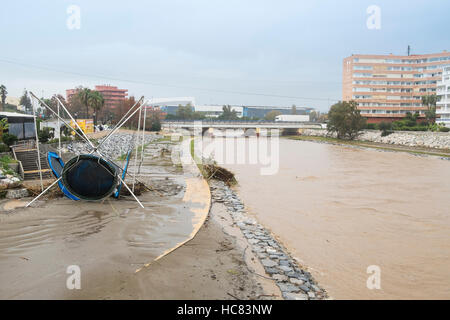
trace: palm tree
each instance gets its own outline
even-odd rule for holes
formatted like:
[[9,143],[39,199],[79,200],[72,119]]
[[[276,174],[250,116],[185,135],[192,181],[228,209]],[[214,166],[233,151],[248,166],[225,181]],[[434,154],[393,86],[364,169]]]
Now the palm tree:
[[87,88],[81,88],[78,92],[79,98],[82,104],[86,106],[86,120],[89,116],[89,99],[91,92],[91,90]]
[[427,106],[427,110],[425,111],[426,119],[427,117],[428,122],[432,123],[435,121],[436,115],[436,106],[437,98],[436,94],[434,94],[430,95],[422,96],[422,105]]
[[297,113],[297,109],[295,104],[293,104],[291,108],[291,113],[292,115],[296,115]]
[[8,93],[5,86],[3,85],[4,84],[0,85],[0,92],[2,107],[2,112],[4,109],[5,105],[6,97]]
[[88,98],[88,102],[89,106],[94,110],[95,117],[94,115],[94,126],[96,126],[97,122],[98,111],[103,108],[105,102],[103,97],[101,93],[97,91],[91,91]]

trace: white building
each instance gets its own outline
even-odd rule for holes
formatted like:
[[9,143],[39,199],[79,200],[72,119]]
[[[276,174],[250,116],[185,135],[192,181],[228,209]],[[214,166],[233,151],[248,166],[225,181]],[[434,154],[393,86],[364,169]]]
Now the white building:
[[440,98],[436,105],[436,115],[441,117],[436,121],[439,123],[443,123],[446,127],[450,127],[450,67],[446,67],[443,71],[442,76],[442,80],[437,82],[437,94]]
[[[194,108],[195,111],[204,113],[206,117],[215,118],[219,117],[223,112],[223,105],[196,105]],[[243,115],[243,107],[241,106],[231,106],[231,110],[236,112],[236,114],[240,119]]]

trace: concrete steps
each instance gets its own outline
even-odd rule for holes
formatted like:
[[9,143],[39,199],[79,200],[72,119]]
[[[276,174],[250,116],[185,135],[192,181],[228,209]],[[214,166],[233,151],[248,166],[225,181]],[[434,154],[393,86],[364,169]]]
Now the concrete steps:
[[[34,180],[40,178],[40,172],[38,162],[37,149],[26,149],[18,148],[14,150],[17,160],[21,161],[24,173],[24,180]],[[41,154],[40,157],[42,177],[43,179],[52,178],[52,173],[48,165],[47,160],[45,156]]]

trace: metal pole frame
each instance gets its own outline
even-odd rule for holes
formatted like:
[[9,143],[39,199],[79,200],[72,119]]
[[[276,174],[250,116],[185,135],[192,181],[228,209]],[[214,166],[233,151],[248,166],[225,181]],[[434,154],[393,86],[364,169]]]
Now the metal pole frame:
[[47,104],[37,97],[30,91],[29,93],[36,99],[45,107],[49,110],[61,120],[69,129],[73,131],[84,140],[85,140],[85,138],[61,117],[47,105]]
[[146,104],[148,100],[146,100],[143,104],[134,110],[132,114],[128,116],[128,118],[121,123],[120,126],[116,126],[114,130],[107,136],[101,141],[97,147],[98,148],[104,143],[116,132],[133,116],[136,112],[142,108],[142,106]]
[[58,103],[57,107],[58,119],[57,123],[58,131],[58,135],[59,139],[58,144],[58,154],[61,159],[61,136],[60,121],[59,116],[60,118],[60,108]]
[[[144,96],[142,96],[126,113],[119,121],[113,129],[111,129],[111,132],[102,140],[98,146],[99,147],[104,142],[109,139],[110,136],[114,134],[117,130],[119,128],[127,121],[130,117],[123,121],[131,111],[132,110],[138,105],[140,101],[144,99]],[[135,110],[136,111],[139,107]]]
[[30,205],[44,194],[52,187],[62,179],[62,176],[61,176],[48,187],[44,190],[37,196],[24,207],[26,207],[30,206]]
[[143,122],[142,139],[141,156],[140,162],[138,170],[138,174],[140,174],[140,170],[143,160],[144,149],[145,141],[145,130],[146,120],[147,108],[148,107],[144,106],[144,117]]
[[40,178],[41,190],[42,191],[44,190],[43,186],[42,175],[42,170],[40,158],[39,141],[37,126],[37,121],[35,111],[35,101],[32,96],[32,110],[33,114],[35,131],[36,137],[36,147],[38,159],[38,166]]
[[76,127],[80,130],[82,134],[85,138],[85,140],[89,143],[91,147],[95,150],[97,149],[90,140],[82,129],[78,124],[69,112],[56,95],[54,95],[54,96],[58,102],[66,112],[74,123],[75,123]]
[[132,189],[134,193],[136,177],[137,170],[136,165],[137,167],[138,148],[138,140],[139,136],[140,126],[142,111],[142,106],[141,106],[139,114],[137,131],[135,141],[135,152],[134,167],[133,184]]
[[[114,161],[110,160],[101,153],[98,150],[102,143],[124,125],[137,111],[142,109],[142,106],[146,104],[148,100],[143,104],[134,110],[131,115],[122,122],[122,121],[131,111],[144,97],[138,100],[120,121],[119,120],[120,125],[118,124],[108,136],[96,147],[92,143],[82,130],[77,123],[73,118],[70,113],[65,107],[59,99],[55,96],[56,99],[76,125],[79,128],[83,135],[81,135],[71,126],[46,104],[40,99],[30,92],[31,95],[54,114],[68,127],[77,134],[91,146],[93,150],[88,154],[92,154],[94,152],[98,153],[101,157],[105,158],[114,163]],[[30,202],[25,206],[27,207],[48,191],[50,188],[62,179],[62,177],[60,177],[44,190],[36,197]],[[142,208],[145,208],[134,193],[120,176],[118,174],[118,178]],[[41,180],[41,187],[43,190],[42,178]],[[123,169],[116,165],[120,169],[123,171]],[[36,120],[35,122],[35,129],[36,127]],[[40,156],[39,161],[40,163]],[[34,114],[34,108],[33,111]]]

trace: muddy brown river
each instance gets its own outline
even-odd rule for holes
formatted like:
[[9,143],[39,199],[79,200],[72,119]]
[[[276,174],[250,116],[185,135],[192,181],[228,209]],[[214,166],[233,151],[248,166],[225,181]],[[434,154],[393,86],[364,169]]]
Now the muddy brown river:
[[[239,183],[238,190],[246,205],[261,223],[270,228],[300,262],[309,268],[321,285],[325,287],[334,299],[450,299],[450,161],[432,157],[422,157],[400,152],[385,152],[309,142],[280,139],[279,150],[279,168],[274,175],[261,175],[261,165],[245,164],[230,163],[231,155],[224,165],[235,172]],[[380,289],[368,289],[366,283],[369,276],[367,268],[374,265],[379,267]],[[212,141],[205,141],[204,148]]]

